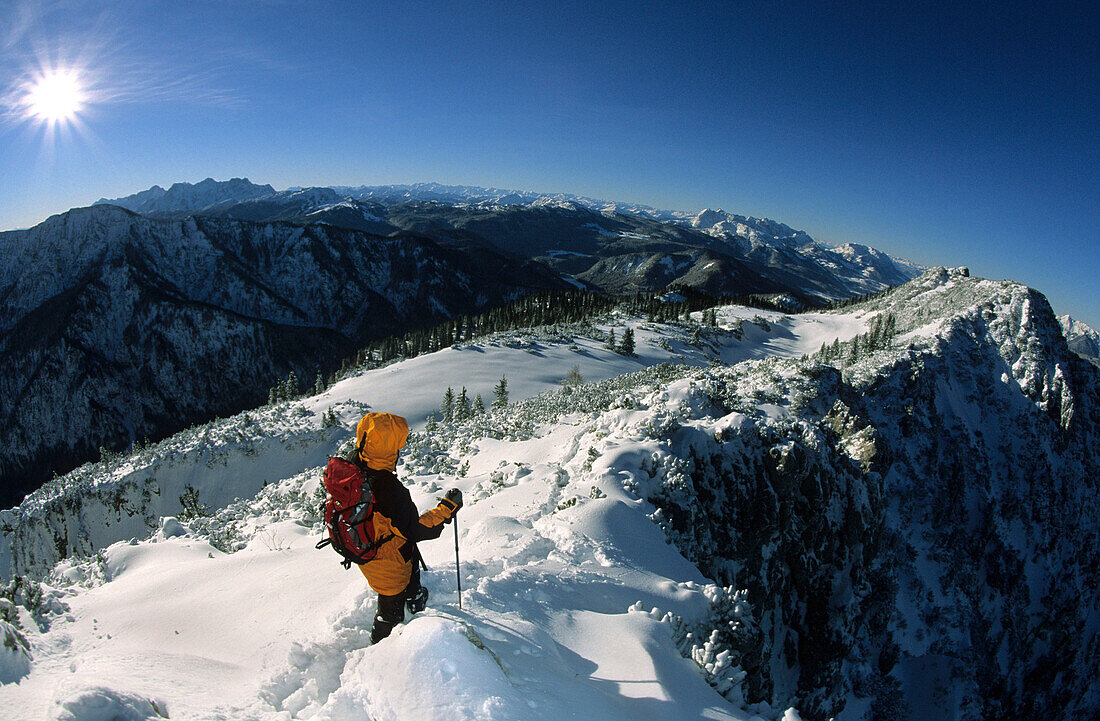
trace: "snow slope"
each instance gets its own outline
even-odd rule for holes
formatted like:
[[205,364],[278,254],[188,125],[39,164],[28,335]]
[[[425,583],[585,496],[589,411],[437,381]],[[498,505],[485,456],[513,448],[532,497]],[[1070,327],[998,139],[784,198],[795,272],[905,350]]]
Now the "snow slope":
[[[180,513],[179,497],[188,485],[197,490],[203,503],[215,508],[226,506],[237,496],[250,497],[266,484],[297,474],[324,461],[342,439],[340,432],[320,427],[321,415],[332,408],[345,428],[352,427],[366,410],[399,410],[417,430],[439,406],[446,387],[467,388],[470,400],[480,393],[486,406],[492,402],[494,385],[505,375],[513,402],[556,387],[575,364],[586,381],[602,380],[664,362],[704,366],[714,361],[777,355],[793,358],[816,349],[824,340],[849,339],[861,330],[861,320],[823,314],[791,316],[748,308],[724,311],[721,322],[730,332],[706,332],[700,337],[684,326],[658,326],[623,318],[590,328],[499,334],[476,344],[465,344],[355,375],[302,402],[250,412],[192,429],[135,454],[103,463],[89,464],[47,484],[14,509],[0,512],[0,577],[28,573],[44,573],[65,554],[90,554],[110,543],[142,535],[156,529],[157,518]],[[636,331],[636,355],[627,357],[606,349],[601,337],[612,328],[619,337],[627,324]]]

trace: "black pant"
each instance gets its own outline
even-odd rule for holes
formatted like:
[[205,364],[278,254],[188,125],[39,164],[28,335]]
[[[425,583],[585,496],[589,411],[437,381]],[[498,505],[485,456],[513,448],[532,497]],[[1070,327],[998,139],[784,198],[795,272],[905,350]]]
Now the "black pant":
[[414,563],[409,583],[402,592],[394,595],[388,595],[378,594],[378,608],[371,634],[372,644],[380,641],[388,636],[396,625],[404,621],[406,604],[416,595],[420,588],[420,569]]

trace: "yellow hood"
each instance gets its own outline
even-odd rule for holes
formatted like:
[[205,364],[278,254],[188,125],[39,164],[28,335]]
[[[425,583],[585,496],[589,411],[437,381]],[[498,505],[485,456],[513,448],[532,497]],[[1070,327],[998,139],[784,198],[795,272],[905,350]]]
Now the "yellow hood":
[[407,420],[391,413],[367,413],[358,424],[356,431],[356,440],[360,457],[371,469],[394,471],[399,450],[405,445],[408,434]]

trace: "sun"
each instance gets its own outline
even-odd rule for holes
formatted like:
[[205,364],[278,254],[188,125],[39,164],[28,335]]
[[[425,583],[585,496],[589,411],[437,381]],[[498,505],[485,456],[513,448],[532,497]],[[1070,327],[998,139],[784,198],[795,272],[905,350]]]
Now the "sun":
[[25,106],[29,117],[51,124],[62,124],[73,120],[82,109],[85,98],[79,76],[72,70],[56,70],[45,73],[30,85],[25,101]]

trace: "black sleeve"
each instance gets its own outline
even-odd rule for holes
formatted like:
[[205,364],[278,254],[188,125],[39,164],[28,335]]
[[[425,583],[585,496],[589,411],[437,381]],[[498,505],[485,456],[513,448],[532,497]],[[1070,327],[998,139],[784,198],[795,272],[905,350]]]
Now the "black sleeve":
[[372,479],[376,503],[376,511],[391,519],[391,523],[405,539],[413,543],[438,538],[442,532],[442,524],[431,528],[420,523],[418,510],[412,500],[409,490],[392,474],[387,473]]

